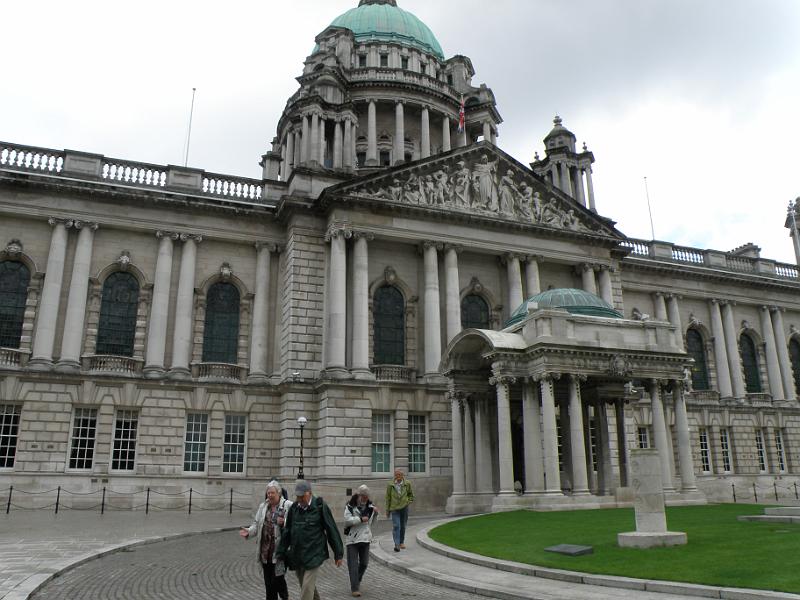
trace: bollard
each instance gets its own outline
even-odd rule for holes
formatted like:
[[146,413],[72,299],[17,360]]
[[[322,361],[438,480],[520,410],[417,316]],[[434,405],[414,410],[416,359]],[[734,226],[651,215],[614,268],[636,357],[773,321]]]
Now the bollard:
[[800,498],[798,498],[798,487],[796,481],[794,484],[794,488],[796,500]]
[[146,499],[146,515],[150,514],[149,513],[149,509],[150,491],[150,487],[147,488]]
[[[13,484],[9,489],[9,494],[7,503],[6,514],[9,514],[10,510],[12,494],[13,494]],[[795,490],[796,488],[796,483],[795,485]]]
[[58,514],[60,499],[61,486],[58,486],[57,491],[57,497],[55,507],[55,514]]
[[777,486],[776,482],[773,482],[774,492],[776,504],[778,501],[778,495]]
[[233,502],[233,488],[231,488],[230,493],[229,513],[230,514],[232,514]]
[[735,504],[737,501],[735,488],[735,484],[733,482],[731,485],[732,489],[733,501]]
[[192,504],[193,490],[194,489],[190,488],[189,500],[188,509],[188,514],[191,514],[192,510]]
[[106,496],[106,488],[104,485],[102,492],[101,511],[101,515],[105,514],[104,513],[105,502]]
[[758,502],[757,489],[755,483],[753,483],[753,486],[754,500],[757,504]]

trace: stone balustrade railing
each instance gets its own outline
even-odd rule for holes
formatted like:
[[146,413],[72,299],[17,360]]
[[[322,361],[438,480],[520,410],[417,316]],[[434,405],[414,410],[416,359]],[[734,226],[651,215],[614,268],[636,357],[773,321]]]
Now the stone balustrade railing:
[[638,258],[647,258],[662,261],[710,267],[722,270],[744,273],[750,273],[786,279],[799,279],[798,266],[792,264],[780,263],[773,260],[743,256],[721,251],[680,246],[661,241],[652,241],[629,238],[620,244],[623,248],[630,248],[630,256]]
[[61,172],[64,160],[64,151],[54,150],[0,142],[0,168],[4,168],[53,173]]
[[379,382],[413,382],[416,377],[416,371],[414,368],[395,365],[372,365],[371,370]]
[[31,351],[12,348],[4,348],[0,347],[0,369],[15,369],[27,366],[26,365]]
[[261,180],[206,173],[203,178],[202,185],[203,193],[212,196],[218,196],[256,201],[260,201],[263,193],[263,183]]
[[127,184],[151,187],[165,187],[167,180],[167,168],[162,166],[126,161],[108,159],[103,161],[101,176],[105,180]]
[[120,376],[137,376],[142,372],[143,360],[131,357],[111,355],[84,355],[82,358],[82,366],[84,370],[94,374],[100,374]]
[[350,74],[350,81],[390,81],[400,83],[414,84],[425,88],[434,90],[447,95],[456,100],[458,97],[454,89],[448,84],[440,80],[429,75],[412,71],[401,69],[385,67],[364,67],[354,69]]
[[243,382],[247,375],[247,368],[236,364],[218,363],[192,363],[191,367],[193,378],[198,380],[211,382],[215,381],[222,382]]

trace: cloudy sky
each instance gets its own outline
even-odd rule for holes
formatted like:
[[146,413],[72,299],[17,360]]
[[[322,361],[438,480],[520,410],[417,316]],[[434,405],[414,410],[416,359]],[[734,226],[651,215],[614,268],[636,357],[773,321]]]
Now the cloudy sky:
[[[784,221],[788,201],[800,195],[800,2],[794,0],[492,0],[399,0],[399,6],[416,14],[433,29],[448,56],[464,54],[472,58],[477,74],[474,82],[484,82],[494,89],[503,118],[498,145],[524,163],[529,163],[557,113],[595,155],[595,185],[599,212],[618,221],[618,227],[629,236],[651,239],[644,184],[647,176],[657,238],[685,245],[728,250],[750,241],[762,247],[763,256],[793,263],[794,257]],[[182,164],[191,88],[198,87],[189,164],[210,171],[258,177],[257,161],[274,135],[278,118],[318,34],[339,14],[357,5],[357,0],[231,0],[227,1],[140,0],[136,2],[39,0],[3,6],[3,74],[0,86],[0,140],[59,149],[68,148],[160,164]]]

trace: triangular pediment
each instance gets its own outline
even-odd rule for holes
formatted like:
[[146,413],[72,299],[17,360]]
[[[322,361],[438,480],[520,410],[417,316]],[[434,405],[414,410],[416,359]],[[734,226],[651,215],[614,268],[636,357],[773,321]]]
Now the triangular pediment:
[[359,198],[397,206],[416,207],[448,213],[491,218],[553,229],[622,238],[622,234],[613,227],[613,223],[588,210],[569,196],[539,178],[529,169],[493,145],[483,142],[437,156],[381,171],[327,189],[324,194],[329,201],[336,197]]

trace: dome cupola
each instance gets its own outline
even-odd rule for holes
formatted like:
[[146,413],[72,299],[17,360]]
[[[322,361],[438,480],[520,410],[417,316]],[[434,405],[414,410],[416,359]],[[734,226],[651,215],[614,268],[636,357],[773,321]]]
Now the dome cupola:
[[563,309],[572,314],[612,318],[622,318],[624,317],[607,302],[594,294],[579,289],[569,288],[559,288],[542,292],[524,301],[513,313],[505,325],[507,327],[514,325],[524,320],[531,309],[535,310],[542,309]]

